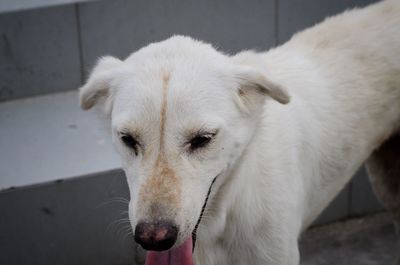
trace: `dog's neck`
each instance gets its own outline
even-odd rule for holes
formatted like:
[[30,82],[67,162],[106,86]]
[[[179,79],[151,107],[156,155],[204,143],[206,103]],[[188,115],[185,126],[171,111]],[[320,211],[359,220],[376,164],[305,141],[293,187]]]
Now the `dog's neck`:
[[[265,196],[269,189],[274,187],[279,189],[278,185],[283,186],[285,182],[275,180],[280,177],[283,181],[281,170],[291,161],[278,160],[281,154],[277,153],[271,153],[271,150],[262,150],[261,146],[266,146],[260,142],[270,141],[273,142],[280,134],[280,137],[289,137],[284,131],[271,135],[272,130],[269,130],[270,126],[276,126],[276,124],[265,124],[265,117],[260,117],[261,119],[254,133],[240,157],[236,161],[229,169],[215,184],[215,190],[210,199],[207,211],[206,209],[204,222],[200,226],[198,232],[198,241],[195,252],[197,257],[202,259],[210,253],[218,250],[209,249],[207,242],[211,241],[220,243],[220,247],[225,249],[230,249],[230,246],[243,243],[242,249],[247,253],[250,253],[257,248],[251,245],[252,239],[250,238],[255,225],[262,227],[266,223],[265,216],[274,216],[276,223],[280,218],[279,214],[282,204],[269,204],[264,201],[269,196]],[[282,157],[294,157],[283,154],[291,151],[287,148],[282,149],[274,147],[270,148],[282,151]],[[282,110],[279,104],[268,100],[267,104],[273,104],[272,110],[278,109]],[[270,122],[275,123],[272,119],[271,112],[268,119]],[[259,213],[252,212],[252,209],[260,209]],[[263,194],[256,192],[258,190],[262,190]],[[205,260],[200,264],[208,264]],[[270,212],[266,214],[260,211],[265,211]],[[282,123],[282,128],[286,125]]]

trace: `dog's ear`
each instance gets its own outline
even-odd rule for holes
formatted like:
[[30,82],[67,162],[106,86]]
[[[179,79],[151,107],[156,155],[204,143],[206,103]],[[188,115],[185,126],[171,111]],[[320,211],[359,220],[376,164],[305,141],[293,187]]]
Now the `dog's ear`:
[[245,107],[246,110],[252,109],[260,106],[264,104],[266,98],[269,97],[282,104],[288,104],[290,101],[290,97],[285,88],[275,83],[270,80],[263,74],[256,70],[251,67],[243,67],[243,66],[236,69],[235,74],[235,78],[238,84],[237,93],[240,99],[242,107]]
[[112,91],[111,84],[112,80],[115,75],[115,70],[123,63],[118,59],[110,56],[106,56],[99,59],[95,67],[91,72],[89,77],[87,81],[83,86],[79,88],[79,95],[80,105],[82,109],[87,110],[91,108],[98,103],[101,102],[105,103],[106,105],[110,105],[112,101]]

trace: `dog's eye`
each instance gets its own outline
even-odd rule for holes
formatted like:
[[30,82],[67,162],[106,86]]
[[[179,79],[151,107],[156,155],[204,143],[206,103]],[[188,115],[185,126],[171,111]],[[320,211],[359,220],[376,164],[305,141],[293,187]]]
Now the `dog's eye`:
[[132,136],[128,134],[122,134],[121,137],[122,142],[128,147],[134,151],[137,156],[138,153],[138,143],[136,139]]
[[198,135],[192,138],[189,142],[190,146],[190,150],[193,151],[197,149],[202,148],[209,144],[215,135],[216,134],[205,134],[201,135]]

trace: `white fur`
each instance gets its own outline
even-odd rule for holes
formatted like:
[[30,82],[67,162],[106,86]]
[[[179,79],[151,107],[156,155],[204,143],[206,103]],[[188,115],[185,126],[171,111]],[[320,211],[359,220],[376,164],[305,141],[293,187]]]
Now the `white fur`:
[[[219,174],[197,234],[198,238],[195,250],[196,265],[239,264],[295,265],[299,263],[298,242],[299,235],[318,215],[346,184],[360,166],[380,144],[400,127],[400,1],[388,0],[363,9],[348,11],[295,35],[288,43],[265,53],[243,52],[231,57],[215,51],[211,46],[185,37],[177,36],[141,49],[122,63],[109,58],[99,63],[107,66],[118,65],[107,70],[93,71],[91,79],[81,90],[81,102],[84,107],[94,100],[90,95],[96,95],[106,100],[112,125],[113,139],[121,155],[131,192],[130,215],[133,228],[140,219],[164,217],[151,215],[149,208],[151,203],[139,197],[140,190],[149,178],[160,150],[160,110],[162,103],[162,75],[165,71],[171,74],[168,84],[165,135],[165,150],[169,163],[181,181],[179,185],[165,181],[172,189],[181,188],[179,210],[165,202],[163,215],[173,218],[179,227],[178,245],[189,236],[197,220],[208,189],[213,178]],[[209,146],[195,154],[188,152],[185,142],[187,133],[198,129],[219,130],[215,140]],[[118,132],[121,128],[140,135],[145,147],[136,156],[121,143]],[[95,93],[104,88],[104,81],[108,84],[109,92]]]

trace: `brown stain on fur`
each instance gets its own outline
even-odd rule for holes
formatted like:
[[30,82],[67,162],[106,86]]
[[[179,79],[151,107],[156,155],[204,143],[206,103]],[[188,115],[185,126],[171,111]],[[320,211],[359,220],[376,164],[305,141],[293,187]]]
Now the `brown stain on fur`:
[[150,204],[150,205],[155,204],[168,205],[175,208],[180,206],[181,186],[181,181],[174,171],[169,165],[165,150],[165,130],[167,107],[167,98],[168,86],[170,78],[170,73],[162,69],[163,88],[162,93],[162,100],[160,116],[160,131],[159,152],[151,174],[140,190],[140,197],[143,203]]
[[164,153],[165,137],[165,126],[166,120],[167,102],[167,98],[168,86],[170,78],[170,73],[164,70],[162,71],[163,81],[163,92],[161,109],[160,120],[160,154]]

